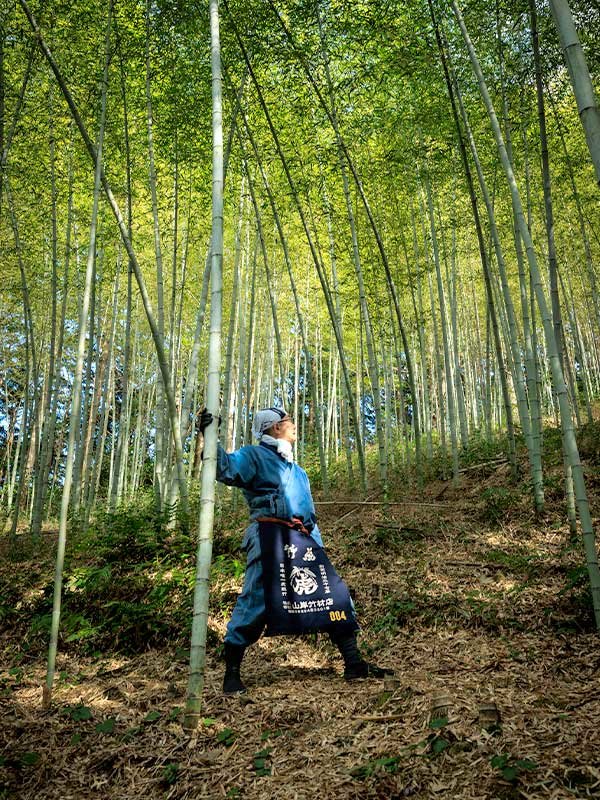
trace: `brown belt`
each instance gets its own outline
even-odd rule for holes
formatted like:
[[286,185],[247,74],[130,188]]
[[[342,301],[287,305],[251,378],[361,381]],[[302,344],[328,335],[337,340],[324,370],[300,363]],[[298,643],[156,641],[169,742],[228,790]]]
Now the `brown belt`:
[[311,534],[306,528],[301,520],[297,518],[292,518],[291,521],[273,517],[260,517],[255,519],[258,522],[266,522],[284,525],[288,527],[299,531],[307,535]]

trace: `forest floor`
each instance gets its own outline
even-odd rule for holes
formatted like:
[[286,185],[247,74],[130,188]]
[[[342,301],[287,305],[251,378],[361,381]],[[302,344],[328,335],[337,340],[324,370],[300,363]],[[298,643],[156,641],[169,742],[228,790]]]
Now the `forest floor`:
[[[221,695],[223,665],[214,643],[209,650],[202,724],[194,736],[185,735],[180,720],[187,684],[187,652],[169,639],[126,653],[118,640],[96,653],[80,648],[84,634],[60,645],[52,709],[40,708],[46,658],[31,630],[5,616],[0,643],[0,797],[29,799],[172,798],[270,798],[336,800],[378,798],[600,798],[600,650],[589,607],[580,543],[572,542],[564,516],[559,465],[549,468],[546,515],[535,520],[526,485],[512,486],[506,463],[490,459],[491,463],[470,465],[457,487],[441,479],[430,480],[422,494],[408,484],[393,490],[394,505],[364,505],[339,522],[353,507],[346,504],[320,506],[321,527],[331,560],[354,591],[362,628],[361,646],[370,659],[395,670],[395,683],[371,680],[345,684],[340,660],[324,637],[263,639],[247,653],[242,669],[249,693],[233,698]],[[19,586],[22,616],[41,586],[52,579],[52,545],[41,554],[16,561],[5,553],[0,564],[0,583]],[[210,643],[219,641],[241,579],[238,568],[234,575],[219,573],[214,580]],[[585,462],[592,512],[600,530],[600,473],[596,454]],[[481,716],[495,702],[500,718],[494,727]],[[445,704],[437,722],[431,708]],[[85,563],[85,551],[74,562]]]

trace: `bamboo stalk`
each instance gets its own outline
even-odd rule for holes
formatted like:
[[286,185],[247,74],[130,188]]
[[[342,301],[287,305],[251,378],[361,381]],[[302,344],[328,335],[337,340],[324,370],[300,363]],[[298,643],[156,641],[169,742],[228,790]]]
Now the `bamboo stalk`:
[[204,433],[204,458],[201,480],[200,512],[190,649],[190,669],[184,723],[184,728],[190,731],[196,729],[200,720],[205,667],[208,614],[210,569],[212,554],[212,540],[215,498],[221,357],[223,226],[223,141],[221,67],[218,0],[209,0],[211,41],[213,159],[211,261],[211,303],[208,376],[206,406],[214,418]]
[[596,624],[600,630],[600,572],[594,531],[579,452],[573,428],[566,387],[560,363],[550,314],[543,287],[533,244],[523,211],[520,194],[498,121],[475,50],[470,38],[463,18],[454,0],[450,1],[469,53],[470,59],[489,118],[511,194],[514,210],[525,247],[536,299],[543,325],[553,382],[559,405],[561,424],[568,460],[572,471],[574,487],[581,525]]

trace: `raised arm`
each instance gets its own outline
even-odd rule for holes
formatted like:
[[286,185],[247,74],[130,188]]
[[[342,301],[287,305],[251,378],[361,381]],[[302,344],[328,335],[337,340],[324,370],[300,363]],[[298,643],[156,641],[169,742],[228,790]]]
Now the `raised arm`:
[[245,447],[231,453],[227,453],[218,443],[217,458],[217,480],[227,485],[242,488],[250,489],[256,473],[256,467],[255,460],[252,456],[252,451],[250,447]]
[[[228,454],[218,442],[217,445],[217,465],[216,480],[227,485],[250,489],[256,473],[256,466],[251,447],[245,447]],[[213,421],[213,415],[205,408],[198,414],[198,424],[199,432],[203,435],[205,428]],[[219,417],[219,426],[222,421]]]

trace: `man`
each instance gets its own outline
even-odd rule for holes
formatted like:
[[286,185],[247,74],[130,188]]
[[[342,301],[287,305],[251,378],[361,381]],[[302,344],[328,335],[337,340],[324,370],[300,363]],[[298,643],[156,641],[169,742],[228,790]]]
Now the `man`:
[[[256,413],[253,422],[253,433],[260,443],[256,446],[245,446],[234,452],[227,454],[219,444],[217,456],[217,481],[240,488],[249,506],[251,522],[245,533],[242,545],[247,554],[246,572],[242,592],[239,596],[228,624],[224,644],[226,667],[223,688],[224,694],[234,694],[246,691],[240,676],[240,667],[246,648],[257,641],[269,621],[265,602],[260,526],[268,522],[280,522],[309,534],[319,548],[323,546],[318,526],[307,473],[293,461],[293,444],[296,440],[296,428],[292,419],[280,408],[267,408]],[[339,650],[344,660],[344,677],[348,680],[371,677],[380,677],[389,672],[363,660],[357,647],[353,606],[349,605],[348,609],[349,623],[338,632],[328,627],[330,637]],[[200,431],[204,430],[214,418],[205,409],[200,417]]]

